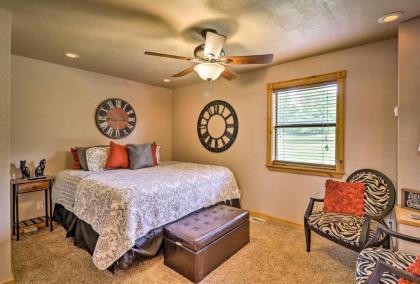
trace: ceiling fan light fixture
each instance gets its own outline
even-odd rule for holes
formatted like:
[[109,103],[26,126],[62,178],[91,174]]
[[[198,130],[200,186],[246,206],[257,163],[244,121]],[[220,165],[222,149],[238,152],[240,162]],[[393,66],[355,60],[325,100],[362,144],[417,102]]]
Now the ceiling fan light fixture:
[[226,68],[222,65],[217,63],[200,63],[194,67],[194,69],[203,80],[210,81],[216,80],[222,73],[225,69]]

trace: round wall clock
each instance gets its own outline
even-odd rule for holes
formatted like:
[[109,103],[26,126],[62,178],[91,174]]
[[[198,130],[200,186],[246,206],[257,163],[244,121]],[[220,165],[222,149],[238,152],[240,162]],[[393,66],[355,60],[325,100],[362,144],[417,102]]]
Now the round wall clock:
[[133,108],[130,104],[123,100],[116,98],[112,98],[104,101],[99,105],[96,111],[95,118],[96,124],[100,132],[106,136],[113,139],[117,139],[122,138],[127,136],[134,130],[136,123],[136,116],[135,112]]
[[235,111],[229,103],[219,100],[215,100],[206,105],[200,113],[197,124],[197,130],[200,141],[205,148],[212,152],[222,152],[228,149],[235,141],[238,131],[238,119]]

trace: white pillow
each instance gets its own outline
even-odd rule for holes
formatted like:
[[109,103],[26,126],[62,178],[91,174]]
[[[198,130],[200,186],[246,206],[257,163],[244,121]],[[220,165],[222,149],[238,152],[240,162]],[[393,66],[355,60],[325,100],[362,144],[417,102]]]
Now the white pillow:
[[161,146],[157,146],[156,150],[156,154],[157,164],[161,164],[160,156],[160,152]]
[[86,155],[87,163],[89,171],[97,172],[100,171],[104,171],[105,169],[105,165],[109,155],[110,149],[109,147],[92,147],[86,150]]

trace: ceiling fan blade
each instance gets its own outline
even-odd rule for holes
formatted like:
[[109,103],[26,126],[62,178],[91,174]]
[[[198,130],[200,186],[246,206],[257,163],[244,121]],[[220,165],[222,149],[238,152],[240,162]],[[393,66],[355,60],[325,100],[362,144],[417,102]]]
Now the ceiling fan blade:
[[172,77],[181,77],[190,73],[194,71],[194,66],[192,66],[176,74],[172,75]]
[[267,64],[272,63],[273,58],[273,54],[263,54],[265,55],[260,55],[240,56],[226,56],[223,58],[226,62],[224,63],[231,64]]
[[239,77],[239,75],[232,70],[226,67],[225,66],[224,72],[223,70],[222,76],[226,79],[230,81],[234,79]]
[[155,52],[151,52],[147,51],[143,54],[149,55],[161,57],[171,58],[173,59],[188,60],[192,60],[193,58],[186,57],[174,55],[159,53]]
[[215,33],[211,31],[207,31],[206,34],[205,41],[204,54],[208,57],[212,59],[218,59],[223,48],[225,40],[226,40],[226,36]]

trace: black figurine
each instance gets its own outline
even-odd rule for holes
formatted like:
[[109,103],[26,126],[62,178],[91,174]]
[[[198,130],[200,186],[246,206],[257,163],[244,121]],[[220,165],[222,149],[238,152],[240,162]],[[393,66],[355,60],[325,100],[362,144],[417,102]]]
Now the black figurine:
[[43,159],[39,162],[39,166],[37,168],[36,166],[35,172],[35,176],[38,177],[43,177],[44,175],[44,173],[46,161],[47,160]]
[[28,167],[26,165],[26,160],[22,160],[24,161],[20,161],[20,168],[22,175],[22,179],[30,178],[30,171]]

